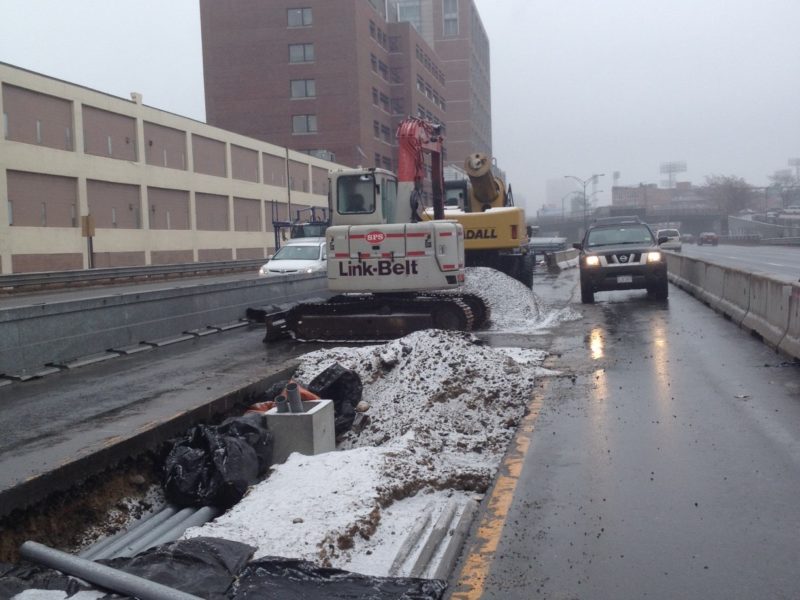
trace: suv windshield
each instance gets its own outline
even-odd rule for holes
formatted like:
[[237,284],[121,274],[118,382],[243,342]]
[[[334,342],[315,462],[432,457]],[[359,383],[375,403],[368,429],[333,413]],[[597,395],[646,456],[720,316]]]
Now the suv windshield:
[[320,255],[320,245],[308,246],[292,245],[290,246],[285,246],[279,250],[272,259],[273,261],[278,260],[317,260]]
[[597,228],[593,229],[588,232],[586,246],[591,247],[626,244],[653,244],[653,238],[650,229],[645,225],[630,224],[625,226],[609,228]]
[[677,230],[673,229],[665,229],[663,230],[659,230],[658,235],[658,237],[666,236],[667,237],[677,237],[679,236],[679,232]]

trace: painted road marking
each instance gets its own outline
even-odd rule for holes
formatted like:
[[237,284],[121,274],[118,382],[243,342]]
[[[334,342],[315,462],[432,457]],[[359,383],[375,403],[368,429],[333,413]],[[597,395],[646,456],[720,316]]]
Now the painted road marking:
[[522,421],[514,440],[513,449],[509,451],[500,468],[500,473],[487,504],[487,508],[479,526],[474,544],[469,549],[462,569],[454,587],[454,591],[450,596],[450,600],[479,600],[483,594],[485,583],[498,547],[514,494],[542,405],[542,396],[538,391],[529,405],[529,411]]

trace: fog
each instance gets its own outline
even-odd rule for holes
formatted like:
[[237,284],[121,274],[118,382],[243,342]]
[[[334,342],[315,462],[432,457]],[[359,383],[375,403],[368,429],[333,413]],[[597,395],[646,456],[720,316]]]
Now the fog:
[[[701,185],[708,174],[738,175],[754,185],[765,185],[774,171],[788,168],[788,159],[800,156],[800,35],[800,3],[796,0],[603,0],[475,0],[490,40],[492,57],[493,144],[495,155],[519,198],[524,198],[530,210],[537,210],[545,199],[546,181],[571,175],[584,179],[595,173],[605,173],[598,186],[600,203],[609,203],[613,172],[619,172],[620,185],[661,182],[660,163],[685,160],[688,170],[677,179]],[[2,0],[3,17],[0,21],[0,61],[126,98],[132,90],[142,93],[146,104],[200,120],[205,120],[198,0],[138,0],[132,4],[97,0]]]

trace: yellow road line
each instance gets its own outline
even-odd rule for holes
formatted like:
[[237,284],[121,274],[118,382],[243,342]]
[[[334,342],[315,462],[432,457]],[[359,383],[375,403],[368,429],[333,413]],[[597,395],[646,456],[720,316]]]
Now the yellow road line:
[[484,592],[484,586],[498,546],[526,455],[542,405],[541,395],[537,394],[530,403],[528,413],[522,421],[514,440],[514,447],[507,455],[501,465],[499,475],[487,504],[487,509],[478,528],[475,542],[469,551],[458,579],[449,600],[479,600]]

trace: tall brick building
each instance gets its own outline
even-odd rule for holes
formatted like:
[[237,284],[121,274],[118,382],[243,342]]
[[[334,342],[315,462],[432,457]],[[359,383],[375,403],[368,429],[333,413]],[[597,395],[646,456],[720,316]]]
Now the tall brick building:
[[[470,151],[491,151],[491,126],[489,114],[488,42],[471,0],[200,0],[207,120],[210,124],[347,165],[365,165],[396,169],[395,129],[399,121],[410,114],[445,124],[450,161],[460,163]],[[483,65],[475,56],[486,58]],[[473,51],[476,38],[480,47]]]

